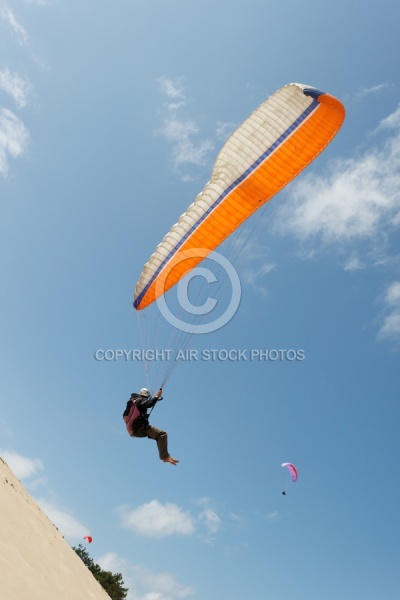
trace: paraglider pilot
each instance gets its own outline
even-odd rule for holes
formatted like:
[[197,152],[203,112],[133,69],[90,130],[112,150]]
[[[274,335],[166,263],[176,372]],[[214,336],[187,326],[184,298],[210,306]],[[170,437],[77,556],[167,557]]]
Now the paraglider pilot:
[[151,397],[150,391],[146,388],[141,388],[139,394],[133,393],[127,403],[126,408],[123,414],[123,418],[126,424],[127,431],[131,437],[140,438],[146,437],[150,439],[154,439],[157,443],[160,459],[164,462],[176,465],[179,461],[171,457],[168,451],[167,440],[167,432],[154,427],[149,424],[149,415],[146,410],[153,408],[157,402],[163,400],[161,387],[154,397]]

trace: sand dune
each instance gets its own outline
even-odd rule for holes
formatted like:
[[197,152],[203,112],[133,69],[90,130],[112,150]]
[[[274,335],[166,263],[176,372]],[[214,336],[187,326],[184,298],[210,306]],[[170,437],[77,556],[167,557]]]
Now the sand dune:
[[60,533],[37,504],[30,496],[5,462],[0,457],[0,600],[109,600],[109,597],[84,564],[64,539]]

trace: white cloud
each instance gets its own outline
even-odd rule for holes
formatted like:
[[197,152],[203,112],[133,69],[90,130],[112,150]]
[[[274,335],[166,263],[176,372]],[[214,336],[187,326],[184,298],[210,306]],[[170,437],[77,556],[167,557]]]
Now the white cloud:
[[253,290],[259,293],[264,296],[267,296],[269,293],[268,289],[262,284],[264,276],[269,273],[276,269],[276,265],[272,263],[264,263],[257,267],[253,262],[253,267],[244,269],[241,273],[241,278],[243,282],[245,282],[246,286],[251,286]]
[[125,559],[121,559],[114,553],[109,553],[100,557],[97,561],[102,568],[113,572],[118,572],[122,574],[125,587],[129,588],[127,600],[177,600],[194,595],[195,591],[193,587],[180,583],[170,572],[157,572],[145,567],[142,565],[132,565]]
[[0,450],[0,454],[6,463],[7,463],[18,479],[22,479],[29,478],[36,474],[40,471],[44,471],[44,465],[40,459],[32,459],[21,455],[13,451]]
[[181,121],[172,118],[165,121],[163,129],[159,132],[165,136],[167,140],[175,142],[178,141],[178,142],[184,139],[188,139],[190,135],[198,132],[198,128],[193,121]]
[[400,104],[395,111],[390,115],[386,118],[382,120],[377,130],[382,129],[396,129],[400,127]]
[[[173,167],[177,170],[181,167],[190,165],[195,166],[204,166],[207,162],[207,157],[210,151],[214,149],[214,145],[209,139],[197,141],[196,137],[199,133],[199,128],[193,119],[181,116],[180,109],[186,105],[186,96],[183,85],[183,78],[177,78],[173,80],[164,76],[158,79],[158,83],[161,91],[168,99],[168,103],[163,107],[167,109],[167,113],[163,118],[163,124],[161,128],[155,131],[155,133],[164,137],[171,145],[171,150]],[[185,180],[191,180],[190,176],[185,174],[181,177]]]
[[22,122],[14,113],[7,109],[0,109],[0,174],[7,175],[9,168],[8,161],[9,157],[16,158],[24,154],[26,150],[29,140],[29,134]]
[[19,108],[23,108],[27,102],[27,97],[29,92],[31,88],[30,84],[25,80],[17,73],[11,73],[9,69],[7,68],[0,71],[0,89],[2,89],[12,97],[16,103]]
[[400,281],[395,281],[389,285],[384,296],[385,314],[381,328],[380,328],[378,336],[382,339],[396,339],[400,338]]
[[5,4],[0,5],[0,21],[4,21],[12,30],[18,42],[21,46],[25,46],[28,41],[28,37],[26,32],[24,28],[19,24],[10,8]]
[[210,504],[211,500],[211,498],[207,496],[203,496],[195,500],[195,504],[201,506],[207,506]]
[[277,510],[273,510],[275,511],[272,511],[266,515],[267,520],[271,521],[275,521],[279,518],[279,514]]
[[218,140],[222,140],[224,142],[229,138],[237,127],[238,126],[231,122],[219,122],[217,123],[216,132],[216,136]]
[[72,539],[78,539],[82,540],[85,535],[87,535],[88,529],[85,525],[80,522],[75,518],[70,510],[59,506],[58,505],[43,498],[38,498],[36,501],[52,522],[60,531],[65,537]]
[[177,168],[185,164],[189,164],[199,166],[206,164],[206,158],[208,153],[213,149],[213,144],[209,139],[196,144],[191,138],[200,131],[194,121],[190,120],[180,120],[176,118],[169,118],[164,121],[163,128],[157,131],[167,140],[172,143],[172,155],[174,167]]
[[[279,229],[292,233],[306,243],[310,257],[316,255],[313,248],[324,245],[342,254],[349,254],[343,263],[345,271],[365,269],[370,266],[388,269],[398,266],[399,256],[389,245],[400,224],[400,106],[381,122],[373,134],[384,133],[386,138],[380,144],[376,140],[362,155],[339,162],[324,176],[309,175],[294,184],[291,191],[293,199],[282,206],[279,215]],[[400,282],[394,281],[388,288],[384,297],[384,309],[378,338],[387,340],[400,338]]]
[[[268,260],[268,250],[263,243],[263,240],[254,236],[254,225],[245,229],[234,239],[230,256],[231,261],[232,259],[236,267],[240,272],[241,281],[258,293],[266,297],[269,292],[265,284],[265,276],[276,269],[276,264]],[[259,212],[259,219],[261,219],[263,213]]]
[[199,518],[204,524],[206,528],[209,533],[216,533],[219,529],[221,524],[221,520],[215,511],[209,508],[207,508],[200,513]]
[[160,538],[175,534],[182,535],[191,535],[195,529],[192,517],[175,504],[171,503],[167,503],[163,504],[156,500],[153,500],[148,503],[142,505],[134,509],[130,509],[125,505],[117,508],[123,526],[133,532],[143,536]]
[[344,266],[344,270],[347,271],[354,271],[359,270],[364,268],[365,266],[359,257],[356,253],[352,253],[351,256],[349,256],[345,262]]
[[373,94],[375,94],[383,91],[392,85],[385,83],[382,84],[379,84],[372,86],[368,88],[365,87],[360,89],[357,95],[358,98],[363,98],[368,95]]
[[173,80],[164,76],[163,76],[158,79],[158,81],[161,92],[173,101],[167,105],[168,110],[175,110],[185,105],[186,103],[186,97],[183,85],[183,78],[177,78]]
[[244,521],[242,516],[235,514],[237,513],[230,512],[228,515],[231,521],[237,523],[241,524]]
[[400,124],[400,112],[398,108],[389,118],[382,122],[381,126],[391,127],[393,134],[386,141],[382,147],[374,147],[365,152],[362,156],[339,162],[326,176],[306,176],[294,185],[292,191],[293,200],[282,207],[279,216],[280,227],[291,232],[304,240],[313,241],[317,239],[329,244],[350,244],[356,241],[377,239],[384,232],[390,233],[400,224],[400,133],[398,128]]

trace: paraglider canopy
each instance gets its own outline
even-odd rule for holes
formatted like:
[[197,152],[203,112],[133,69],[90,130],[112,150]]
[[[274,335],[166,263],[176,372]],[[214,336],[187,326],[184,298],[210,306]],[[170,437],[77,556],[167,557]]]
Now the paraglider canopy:
[[292,481],[295,482],[297,481],[298,477],[298,472],[296,467],[291,463],[288,463],[286,462],[281,464],[281,467],[287,467],[291,476]]
[[[330,94],[304,84],[292,83],[279,89],[259,106],[231,135],[218,154],[209,181],[156,247],[142,270],[134,291],[133,306],[139,312],[157,302],[162,315],[174,328],[168,338],[168,348],[173,348],[170,357],[165,360],[161,380],[163,387],[180,359],[178,349],[188,346],[189,338],[184,341],[181,334],[206,333],[219,329],[235,312],[235,296],[240,299],[240,281],[231,262],[214,251],[256,212],[305,169],[329,144],[341,127],[345,116],[345,109],[342,103]],[[236,291],[230,295],[231,301],[223,317],[216,311],[213,316],[214,323],[199,324],[200,318],[209,313],[213,306],[220,305],[219,299],[208,298],[204,304],[190,302],[188,296],[188,276],[206,258],[214,260],[233,276],[229,278]],[[161,323],[158,313],[153,320],[148,313],[142,316],[147,330],[140,333],[142,340],[152,340],[159,347],[158,325],[154,327],[150,323]],[[180,318],[173,316],[165,300],[166,293],[181,282],[185,285],[172,298],[178,301]],[[196,273],[211,283],[217,280],[206,277],[204,268]],[[218,284],[218,295],[222,295],[222,286]],[[146,377],[148,377],[148,367],[146,363]],[[237,252],[240,242],[232,253]]]
[[216,248],[249,217],[283,188],[316,158],[332,140],[342,125],[345,115],[345,109],[341,102],[330,94],[304,84],[292,83],[283,87],[264,102],[229,138],[218,155],[209,182],[158,245],[143,269],[134,293],[134,308],[141,311],[162,296]]
[[85,539],[89,542],[87,543],[92,543],[92,537],[90,536],[84,536],[83,540],[84,539]]

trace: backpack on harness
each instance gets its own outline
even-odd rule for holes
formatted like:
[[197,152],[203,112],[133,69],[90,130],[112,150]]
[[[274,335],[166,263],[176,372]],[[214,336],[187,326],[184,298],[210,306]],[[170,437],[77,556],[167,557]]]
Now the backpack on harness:
[[133,425],[137,418],[142,415],[137,406],[137,402],[138,398],[133,400],[129,400],[125,411],[123,414],[123,418],[125,422],[127,430],[130,436],[132,436],[134,430]]

